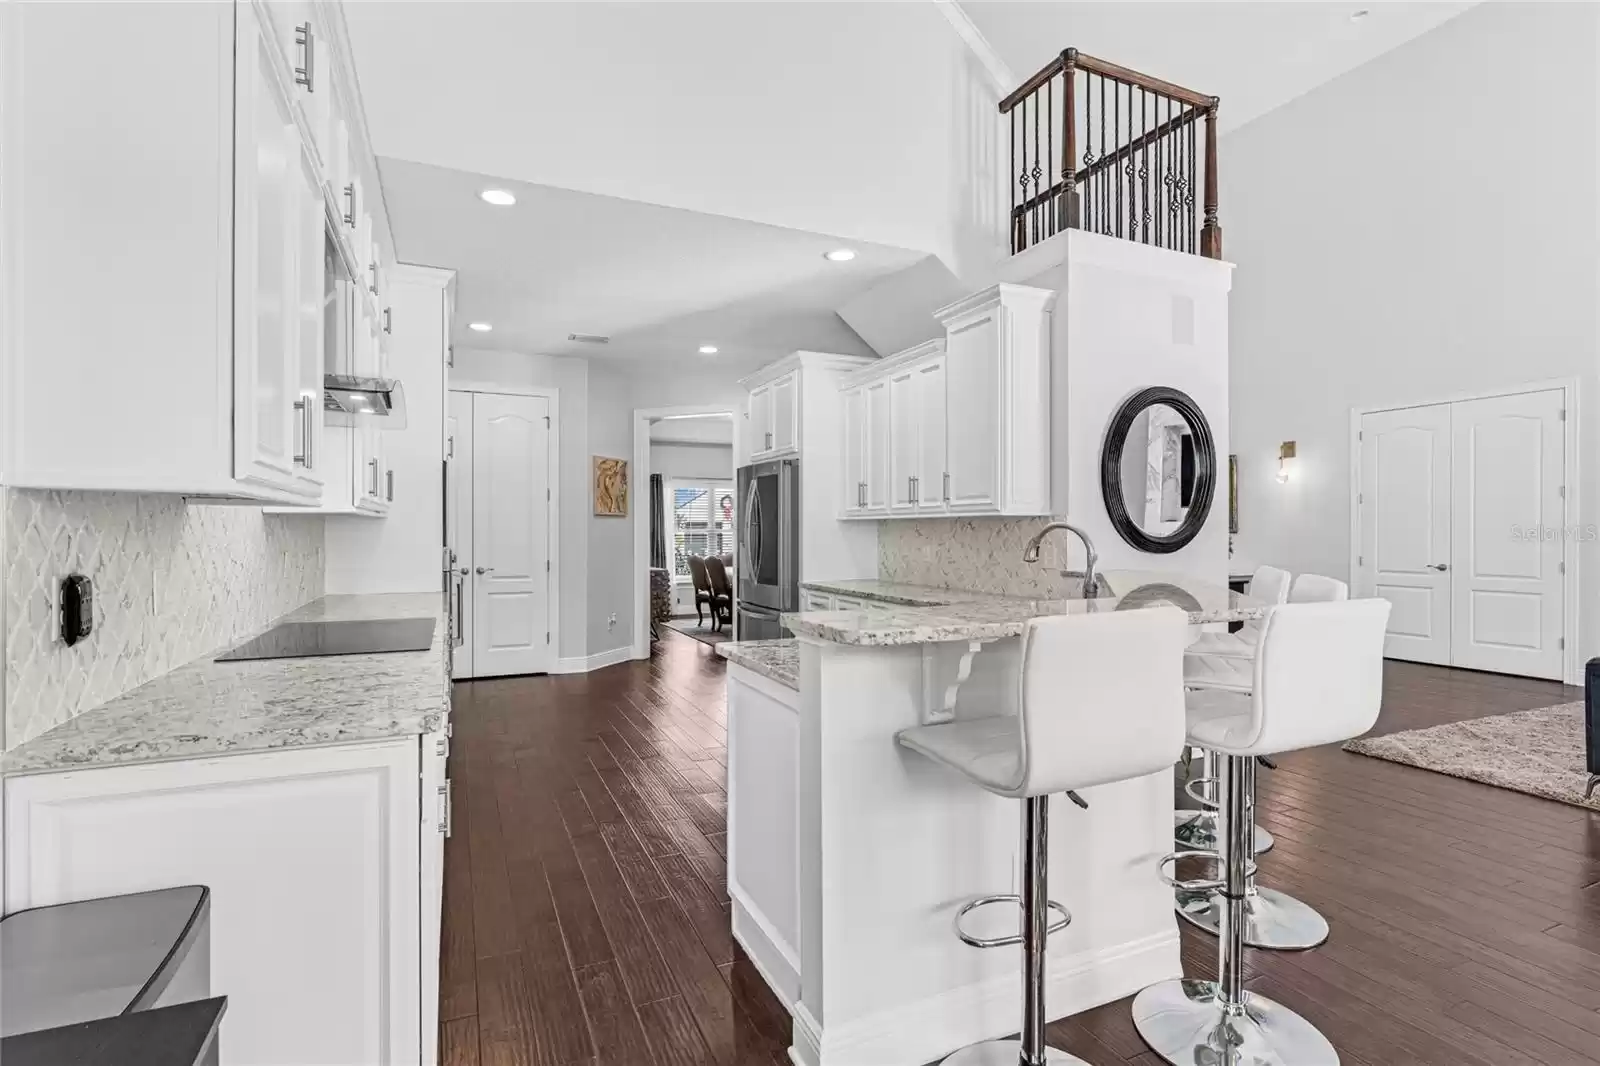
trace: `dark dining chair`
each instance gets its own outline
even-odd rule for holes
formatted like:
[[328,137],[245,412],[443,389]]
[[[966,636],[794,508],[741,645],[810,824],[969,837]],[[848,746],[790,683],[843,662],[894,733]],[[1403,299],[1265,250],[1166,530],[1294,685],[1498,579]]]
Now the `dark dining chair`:
[[[690,555],[688,560],[694,591],[695,608],[697,616],[697,625],[704,625],[702,605],[713,606],[713,591],[704,557]],[[713,619],[715,622],[715,611],[713,607]]]
[[721,558],[713,556],[705,559],[704,564],[709,578],[712,595],[711,606],[713,617],[713,630],[719,629],[722,622],[732,623],[732,590],[727,570]]

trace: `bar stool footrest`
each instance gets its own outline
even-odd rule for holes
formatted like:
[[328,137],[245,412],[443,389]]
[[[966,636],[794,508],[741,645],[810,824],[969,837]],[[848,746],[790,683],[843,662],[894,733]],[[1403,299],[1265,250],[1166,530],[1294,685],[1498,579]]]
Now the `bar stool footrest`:
[[[1225,887],[1226,881],[1220,878],[1214,879],[1180,880],[1166,872],[1166,866],[1187,859],[1200,859],[1221,863],[1224,858],[1215,850],[1180,850],[1169,853],[1161,858],[1158,863],[1158,875],[1163,882],[1173,888],[1184,892],[1197,893],[1217,892]],[[1258,865],[1251,859],[1247,864],[1247,876],[1254,877]]]
[[[1023,944],[1023,937],[1019,934],[986,938],[973,936],[964,930],[961,923],[964,917],[978,908],[999,903],[1010,903],[1021,904],[1021,896],[1016,894],[1001,894],[975,898],[962,906],[955,915],[954,926],[958,937],[965,943],[976,948],[993,948]],[[1061,917],[1048,923],[1046,929],[1047,936],[1066,928],[1071,922],[1071,914],[1062,904],[1048,899],[1046,906]]]

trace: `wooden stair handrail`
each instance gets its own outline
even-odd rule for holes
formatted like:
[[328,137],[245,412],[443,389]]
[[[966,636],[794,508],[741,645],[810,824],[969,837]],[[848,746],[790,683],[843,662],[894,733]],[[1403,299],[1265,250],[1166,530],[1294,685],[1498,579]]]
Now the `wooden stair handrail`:
[[1075,49],[1067,49],[1002,100],[999,105],[1000,113],[1007,113],[1056,75],[1062,73],[1069,61],[1080,69],[1107,77],[1126,85],[1143,88],[1181,101],[1193,107],[1205,109],[1216,105],[1218,98],[1200,93],[1124,66],[1090,56]]

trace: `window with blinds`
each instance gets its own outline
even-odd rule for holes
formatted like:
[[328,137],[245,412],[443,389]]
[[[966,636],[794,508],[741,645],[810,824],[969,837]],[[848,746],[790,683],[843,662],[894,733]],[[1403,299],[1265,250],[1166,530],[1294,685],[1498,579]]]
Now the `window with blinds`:
[[666,484],[672,542],[673,574],[684,581],[691,579],[688,560],[691,556],[730,555],[734,552],[735,530],[734,486],[732,482],[704,481],[689,482],[673,481]]

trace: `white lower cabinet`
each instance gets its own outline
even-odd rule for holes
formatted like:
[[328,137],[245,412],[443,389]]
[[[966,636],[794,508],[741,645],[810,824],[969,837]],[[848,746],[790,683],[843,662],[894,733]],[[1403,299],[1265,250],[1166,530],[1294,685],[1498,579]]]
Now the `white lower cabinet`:
[[1043,515],[1050,514],[1050,333],[1054,291],[1002,283],[937,312],[947,335],[886,358],[854,374],[843,386],[847,459],[841,491],[844,518],[897,518],[936,514]]
[[224,1065],[432,1063],[437,1022],[442,847],[449,821],[449,785],[444,779],[445,735],[14,777],[5,780],[5,911],[192,883],[211,888],[211,988],[230,999],[221,1041]]

